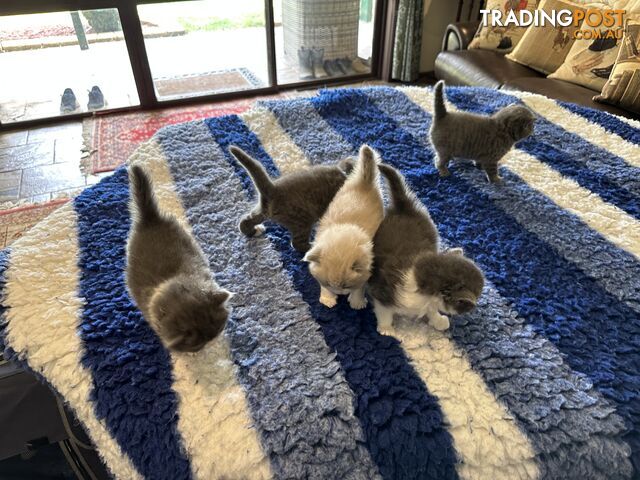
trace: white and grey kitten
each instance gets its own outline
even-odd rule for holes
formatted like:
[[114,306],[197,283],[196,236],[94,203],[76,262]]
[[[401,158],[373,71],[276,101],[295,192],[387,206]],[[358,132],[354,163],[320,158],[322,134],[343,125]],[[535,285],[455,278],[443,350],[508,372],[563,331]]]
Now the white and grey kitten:
[[336,305],[338,295],[348,294],[349,305],[356,310],[366,307],[365,286],[370,275],[373,258],[373,238],[383,218],[384,212],[380,188],[377,156],[371,148],[365,145],[361,147],[356,165],[334,197],[320,221],[314,241],[304,258],[309,264],[310,272],[321,286],[320,302],[330,308]]
[[169,349],[185,352],[196,352],[222,332],[230,312],[227,302],[232,295],[217,285],[209,268],[208,263],[200,247],[189,232],[172,216],[160,211],[153,191],[151,180],[140,165],[132,165],[129,170],[132,223],[127,249],[126,283],[131,296],[147,321]]
[[449,318],[442,313],[451,314],[465,313],[474,309],[484,284],[484,278],[480,269],[458,248],[440,252],[438,232],[427,210],[407,187],[401,174],[391,166],[381,164],[380,168],[389,185],[391,199],[385,217],[374,238],[374,253],[375,259],[373,273],[369,281],[369,293],[373,300],[379,333],[392,334],[394,314],[418,318],[426,317],[431,325],[438,330],[446,330],[449,326]]
[[501,179],[498,173],[498,163],[511,149],[516,142],[530,135],[534,129],[535,115],[527,108],[521,105],[511,105],[490,116],[479,115],[466,112],[449,112],[446,107],[443,94],[444,82],[440,80],[434,88],[434,111],[430,133],[430,138],[436,152],[435,164],[441,176],[449,176],[448,163],[455,157],[474,160],[477,166],[484,170],[489,181],[493,183],[500,183]]

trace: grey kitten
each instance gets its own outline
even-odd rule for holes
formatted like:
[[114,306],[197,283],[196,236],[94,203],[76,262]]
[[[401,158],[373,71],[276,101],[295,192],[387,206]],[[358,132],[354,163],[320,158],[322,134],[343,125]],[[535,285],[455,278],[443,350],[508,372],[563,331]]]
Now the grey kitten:
[[374,268],[369,284],[369,293],[373,300],[375,313],[378,321],[378,332],[388,334],[393,332],[392,321],[395,314],[420,318],[426,316],[433,327],[442,331],[449,327],[449,319],[440,313],[459,314],[471,311],[476,305],[484,284],[484,278],[480,269],[458,248],[440,252],[438,232],[427,210],[407,187],[401,174],[389,165],[382,164],[378,167],[387,179],[391,198],[385,217],[374,238]]
[[498,163],[511,149],[516,142],[532,134],[534,129],[535,115],[526,107],[519,105],[511,105],[490,116],[485,116],[464,112],[447,112],[443,95],[444,81],[436,83],[434,91],[434,113],[430,133],[430,138],[436,152],[435,164],[441,176],[449,176],[448,164],[450,160],[457,157],[475,160],[477,166],[485,171],[489,181],[495,183],[501,182],[498,172]]
[[203,252],[190,233],[174,217],[160,211],[154,195],[151,181],[143,168],[133,164],[129,170],[131,201],[132,225],[127,247],[126,281],[129,292],[146,319],[168,348],[183,352],[196,352],[222,332],[230,312],[227,302],[231,296],[229,292],[220,288],[215,281]]
[[322,216],[334,197],[345,181],[347,174],[353,166],[353,158],[346,159],[334,166],[315,166],[288,174],[275,179],[271,178],[260,162],[254,159],[237,146],[230,146],[229,151],[249,174],[259,194],[259,199],[252,211],[243,217],[239,224],[240,231],[247,236],[256,236],[264,233],[264,227],[260,224],[269,218],[290,231],[293,248],[304,253],[310,248],[309,239],[313,226]]

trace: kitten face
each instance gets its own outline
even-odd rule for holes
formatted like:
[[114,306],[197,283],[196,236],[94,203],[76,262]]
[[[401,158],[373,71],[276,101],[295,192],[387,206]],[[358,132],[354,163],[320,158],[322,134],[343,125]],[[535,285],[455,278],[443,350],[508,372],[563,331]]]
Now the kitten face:
[[197,352],[221,333],[231,312],[226,302],[232,297],[228,291],[216,289],[204,282],[194,282],[175,279],[160,287],[151,300],[150,305],[151,320],[169,349],[184,352]]
[[481,294],[484,284],[484,278],[480,269],[470,260],[463,256],[461,249],[454,249],[440,254],[428,254],[418,259],[414,268],[418,290],[428,295],[438,296],[442,302],[442,309],[445,313],[454,314],[461,314],[466,313],[474,309]]
[[363,230],[354,225],[336,225],[325,230],[316,238],[313,248],[305,255],[304,260],[309,262],[309,271],[321,285],[336,295],[344,295],[363,286],[370,277],[373,258],[373,244]]
[[516,141],[523,139],[532,134],[534,130],[535,116],[529,109],[521,105],[510,105],[498,113],[498,117],[502,120],[510,136]]

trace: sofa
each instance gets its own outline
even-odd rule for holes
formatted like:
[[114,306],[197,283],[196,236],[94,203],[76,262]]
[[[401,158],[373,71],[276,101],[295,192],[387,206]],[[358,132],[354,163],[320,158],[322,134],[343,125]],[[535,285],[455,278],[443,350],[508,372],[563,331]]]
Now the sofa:
[[543,74],[508,59],[502,54],[497,52],[477,49],[469,50],[467,48],[480,25],[479,21],[453,23],[447,27],[443,40],[442,50],[437,57],[435,63],[435,77],[446,81],[447,85],[466,86],[476,86],[506,90],[527,91],[563,101],[570,102],[605,111],[640,121],[640,116],[634,113],[611,105],[594,102],[591,98],[598,93],[585,87],[560,80],[546,78]]

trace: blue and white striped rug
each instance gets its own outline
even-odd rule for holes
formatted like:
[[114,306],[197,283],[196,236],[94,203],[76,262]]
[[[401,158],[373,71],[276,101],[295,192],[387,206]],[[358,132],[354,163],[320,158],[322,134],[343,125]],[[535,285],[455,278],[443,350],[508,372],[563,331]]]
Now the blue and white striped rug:
[[[523,93],[518,97],[483,89],[449,89],[451,108],[487,113],[519,100],[539,114],[535,134],[510,153],[502,168],[505,186],[494,187],[470,164],[454,164],[452,178],[440,179],[432,166],[433,152],[427,140],[432,98],[429,88],[326,90],[312,98],[262,103],[246,114],[166,127],[133,155],[151,171],[161,204],[189,224],[209,258],[219,283],[237,294],[226,334],[195,355],[167,353],[128,297],[124,282],[124,251],[129,225],[127,172],[122,168],[46,219],[2,254],[3,337],[7,352],[43,377],[75,410],[115,477],[126,480],[235,479],[597,479],[631,478],[640,475],[640,125],[609,115]],[[483,268],[488,281],[477,311],[453,319],[451,330],[443,333],[408,320],[398,322],[396,338],[378,335],[372,310],[352,311],[344,301],[331,311],[318,304],[318,287],[282,229],[271,224],[265,237],[247,240],[236,228],[239,217],[251,208],[255,195],[249,181],[227,154],[227,146],[235,143],[262,161],[272,174],[286,173],[312,164],[333,162],[357,151],[363,142],[379,150],[385,161],[401,169],[436,221],[445,244],[459,246]]]

